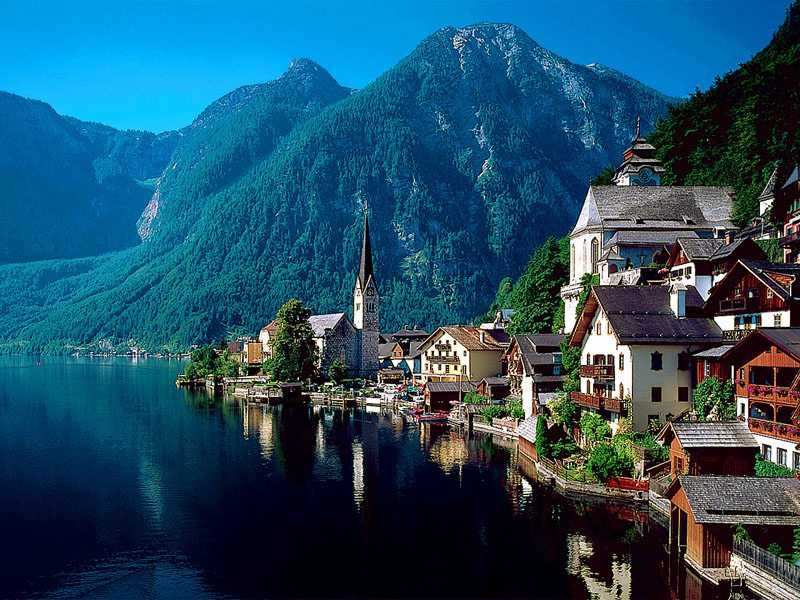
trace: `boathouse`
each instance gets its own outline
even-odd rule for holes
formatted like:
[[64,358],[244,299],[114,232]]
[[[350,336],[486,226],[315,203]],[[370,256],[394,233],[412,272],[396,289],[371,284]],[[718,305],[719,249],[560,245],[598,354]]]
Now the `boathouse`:
[[759,444],[744,422],[739,420],[729,421],[703,422],[677,420],[666,424],[659,434],[658,439],[669,451],[670,473],[673,478],[683,475],[718,475],[741,476],[754,475],[755,459]]
[[466,381],[459,382],[455,381],[433,381],[425,384],[424,391],[424,395],[426,407],[431,411],[449,411],[452,407],[451,403],[462,401],[464,396],[471,391],[475,391],[477,386],[474,382]]
[[775,542],[785,549],[791,549],[793,529],[800,525],[800,481],[792,478],[769,478],[683,475],[675,479],[665,491],[665,496],[670,502],[670,548],[685,556],[686,562],[702,573],[704,569],[729,567],[736,527],[742,526],[754,543],[763,547]]

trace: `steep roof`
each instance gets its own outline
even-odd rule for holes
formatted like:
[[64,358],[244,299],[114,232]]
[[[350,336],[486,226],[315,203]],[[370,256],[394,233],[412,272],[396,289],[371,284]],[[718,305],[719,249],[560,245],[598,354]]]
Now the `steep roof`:
[[524,371],[526,375],[532,375],[534,372],[534,365],[553,364],[556,362],[556,355],[561,353],[560,345],[565,336],[561,334],[521,334],[513,336],[512,342],[508,351],[510,351],[514,345],[519,347],[520,356]]
[[753,352],[753,345],[755,345],[755,351],[760,352],[758,344],[765,346],[775,346],[796,360],[800,362],[800,327],[772,328],[763,327],[755,329],[743,339],[738,342],[730,351],[731,356],[739,356]]
[[502,341],[497,339],[494,335],[501,335],[508,337],[504,330],[491,330],[470,326],[447,326],[439,328],[452,337],[468,350],[473,351],[496,350],[503,350],[506,344]]
[[800,481],[793,478],[775,478],[712,476],[697,476],[683,475],[676,479],[666,490],[665,497],[672,498],[678,489],[683,489],[691,508],[692,514],[696,522],[704,524],[728,524],[790,526],[800,525]]
[[366,288],[369,279],[374,278],[372,253],[368,218],[365,211],[364,218],[364,227],[359,269],[358,281],[362,290]]
[[379,343],[378,348],[378,352],[379,358],[385,358],[391,356],[395,348],[395,347],[399,345],[397,342],[388,342],[386,343]]
[[619,245],[637,245],[652,246],[674,244],[678,238],[699,238],[698,234],[692,230],[674,231],[659,231],[624,230],[615,232],[609,240],[603,246],[608,247]]
[[586,199],[572,234],[594,225],[615,229],[659,229],[690,230],[720,228],[730,229],[735,228],[730,220],[734,195],[732,188],[724,187],[694,186],[609,186],[590,186]]
[[704,260],[708,260],[722,247],[726,245],[725,240],[721,238],[707,238],[709,239],[696,238],[692,239],[680,238],[677,241],[684,253],[684,254],[689,261]]
[[721,295],[738,280],[743,271],[748,271],[776,295],[783,300],[790,300],[793,296],[792,284],[800,278],[800,264],[771,263],[762,260],[739,259],[735,265],[730,269],[723,279],[712,288],[706,302],[707,311],[713,311]]
[[346,318],[345,313],[330,313],[332,314],[315,315],[311,315],[308,320],[313,332],[314,337],[323,337],[326,330],[334,328],[341,320]]
[[673,421],[666,426],[660,437],[665,440],[673,435],[679,440],[683,448],[759,448],[759,444],[755,437],[750,431],[746,423],[742,421],[736,420],[734,421],[715,421],[707,422],[685,421]]
[[720,328],[713,319],[701,315],[702,298],[694,286],[686,286],[686,316],[682,318],[675,316],[670,307],[670,288],[666,286],[593,286],[587,301],[570,338],[570,345],[580,345],[587,332],[598,306],[602,307],[619,342],[624,344],[721,343],[722,334]]
[[477,382],[465,381],[460,382],[456,381],[451,382],[441,381],[432,381],[425,384],[425,391],[432,393],[447,393],[458,392],[460,386],[461,392],[465,393],[476,390]]

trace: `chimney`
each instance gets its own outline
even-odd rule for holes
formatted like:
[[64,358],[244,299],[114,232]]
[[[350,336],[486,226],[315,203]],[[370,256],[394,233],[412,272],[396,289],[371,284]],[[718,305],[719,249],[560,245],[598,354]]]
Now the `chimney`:
[[734,240],[734,232],[731,230],[726,230],[724,236],[724,240],[727,245],[731,244]]
[[670,295],[670,307],[674,315],[678,318],[686,318],[686,287],[682,284],[675,284],[671,286],[669,291]]
[[481,344],[485,344],[485,332],[484,330],[480,330],[479,335]]

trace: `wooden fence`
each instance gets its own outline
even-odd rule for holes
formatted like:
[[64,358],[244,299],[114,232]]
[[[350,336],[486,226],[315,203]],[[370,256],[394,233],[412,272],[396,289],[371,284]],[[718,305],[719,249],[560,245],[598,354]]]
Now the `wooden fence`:
[[733,551],[743,559],[758,568],[766,572],[800,592],[800,567],[799,567],[784,559],[771,553],[748,540],[738,540],[734,539]]

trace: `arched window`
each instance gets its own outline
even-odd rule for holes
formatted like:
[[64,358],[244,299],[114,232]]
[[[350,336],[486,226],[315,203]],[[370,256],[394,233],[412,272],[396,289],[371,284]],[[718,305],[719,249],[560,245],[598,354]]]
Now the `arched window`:
[[588,265],[587,267],[588,260],[587,245],[587,241],[585,238],[583,241],[583,250],[582,261],[583,271],[586,272],[588,271]]
[[574,281],[575,275],[575,247],[571,243],[570,248],[570,279]]
[[591,256],[592,266],[591,270],[592,274],[597,273],[597,265],[599,258],[599,242],[597,238],[593,238],[591,242]]
[[618,395],[619,393],[618,399],[623,400],[624,398],[624,387],[623,383],[620,383],[619,386],[619,390]]

